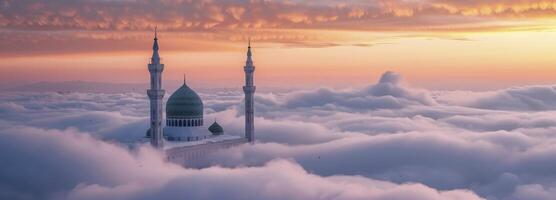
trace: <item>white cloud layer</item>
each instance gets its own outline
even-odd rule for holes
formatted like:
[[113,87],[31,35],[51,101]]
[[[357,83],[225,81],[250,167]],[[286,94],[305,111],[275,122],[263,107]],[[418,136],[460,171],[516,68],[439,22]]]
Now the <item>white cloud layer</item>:
[[0,163],[0,196],[4,199],[73,199],[77,200],[94,199],[252,199],[374,199],[434,199],[460,200],[467,199],[482,199],[469,191],[462,190],[438,191],[418,183],[410,183],[401,185],[354,176],[336,176],[322,177],[309,173],[296,163],[285,160],[273,160],[260,167],[225,168],[219,167],[212,167],[200,170],[192,169],[185,169],[173,164],[164,162],[162,156],[149,147],[141,147],[131,153],[121,146],[100,141],[87,135],[70,130],[62,131],[20,127],[1,131],[2,136],[10,139],[0,141],[1,148],[0,157],[7,162]]
[[[321,89],[302,91],[257,94],[256,99],[258,145],[246,145],[222,151],[208,157],[196,167],[209,167],[201,170],[184,168],[162,161],[161,156],[148,147],[127,147],[134,141],[142,137],[147,127],[147,100],[144,94],[46,93],[4,93],[0,95],[0,151],[0,168],[0,197],[12,199],[216,199],[243,199],[247,198],[272,199],[468,199],[509,200],[552,199],[556,189],[556,147],[556,106],[554,86],[528,86],[488,92],[469,92],[461,91],[439,92],[412,88],[403,84],[398,74],[388,72],[375,84],[364,88],[345,90]],[[201,93],[204,98],[207,120],[217,119],[227,132],[240,135],[243,131],[241,90]]]

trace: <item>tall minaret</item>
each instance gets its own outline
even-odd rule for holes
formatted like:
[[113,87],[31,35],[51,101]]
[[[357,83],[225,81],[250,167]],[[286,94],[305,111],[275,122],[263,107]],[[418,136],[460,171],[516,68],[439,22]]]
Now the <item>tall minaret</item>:
[[162,90],[162,86],[161,82],[164,65],[160,63],[160,58],[158,52],[159,48],[158,44],[157,31],[155,27],[155,34],[153,48],[153,53],[150,64],[148,64],[148,69],[150,73],[150,77],[151,81],[150,88],[147,92],[150,100],[150,126],[150,130],[151,144],[156,148],[163,148],[163,131],[162,127],[163,115],[163,97],[165,93],[165,90]]
[[245,136],[250,143],[254,143],[255,138],[254,137],[254,93],[256,89],[254,85],[253,78],[255,67],[253,64],[252,57],[250,41],[249,40],[246,65],[244,66],[245,76],[245,80],[246,82],[243,88],[245,95]]

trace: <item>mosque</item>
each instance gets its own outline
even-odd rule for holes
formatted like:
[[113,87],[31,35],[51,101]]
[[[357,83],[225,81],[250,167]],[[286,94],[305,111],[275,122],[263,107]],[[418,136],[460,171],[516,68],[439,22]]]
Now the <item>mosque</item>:
[[186,83],[185,78],[182,86],[178,89],[168,98],[165,108],[165,116],[163,113],[163,98],[166,92],[162,87],[162,73],[165,65],[161,63],[157,33],[155,28],[155,34],[153,48],[153,53],[148,68],[150,75],[150,87],[147,91],[150,102],[150,127],[147,131],[146,136],[149,139],[152,146],[158,149],[164,150],[169,161],[184,164],[190,163],[213,151],[238,145],[254,142],[254,95],[255,89],[253,78],[255,67],[252,60],[251,46],[249,42],[247,53],[247,60],[244,67],[245,77],[245,85],[243,88],[245,96],[245,135],[243,136],[228,134],[223,127],[215,121],[209,126],[205,123],[203,102],[199,95],[191,88]]

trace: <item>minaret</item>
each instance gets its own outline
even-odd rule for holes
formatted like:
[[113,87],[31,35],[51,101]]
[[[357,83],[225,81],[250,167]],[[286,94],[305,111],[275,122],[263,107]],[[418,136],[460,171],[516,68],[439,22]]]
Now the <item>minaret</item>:
[[165,65],[160,63],[160,58],[158,52],[159,48],[158,44],[157,31],[155,27],[155,34],[153,48],[153,53],[150,64],[148,64],[148,69],[150,73],[150,89],[146,90],[150,101],[150,127],[151,144],[156,148],[163,148],[163,131],[162,127],[163,115],[163,97],[165,93],[165,90],[162,90],[162,86],[161,82],[162,78],[162,73]]
[[254,143],[255,138],[254,137],[254,94],[256,87],[254,86],[253,77],[255,69],[255,66],[253,65],[250,41],[249,40],[246,65],[244,66],[245,76],[245,80],[246,82],[243,88],[245,95],[245,136],[250,143]]

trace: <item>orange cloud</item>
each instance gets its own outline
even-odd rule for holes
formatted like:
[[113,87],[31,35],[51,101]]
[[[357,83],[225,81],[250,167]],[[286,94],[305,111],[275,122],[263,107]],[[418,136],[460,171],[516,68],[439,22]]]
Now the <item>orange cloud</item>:
[[221,30],[243,28],[267,28],[338,29],[368,29],[372,27],[376,30],[399,30],[417,27],[433,27],[438,24],[472,23],[474,19],[465,17],[489,17],[488,20],[507,20],[506,16],[536,17],[556,15],[556,2],[545,0],[517,0],[503,1],[499,0],[477,1],[449,0],[376,0],[350,4],[340,1],[326,1],[334,3],[293,3],[289,1],[265,1],[261,0],[243,1],[235,0],[225,1],[221,0],[203,1],[168,0],[116,1],[63,0],[53,1],[41,0],[19,1],[5,0],[0,9],[0,27],[8,29],[60,30],[150,30],[156,24],[165,29],[179,31],[203,31],[217,29]]
[[300,23],[311,24],[312,22],[311,18],[309,16],[302,13],[287,13],[278,15],[279,20],[280,19],[284,19],[291,22],[296,23]]
[[[301,3],[302,2],[255,0],[248,1],[232,0],[207,0],[201,1],[177,0],[105,1],[73,0],[59,0],[55,1],[39,0],[20,1],[4,0],[0,8],[0,27],[5,29],[20,30],[123,30],[127,31],[150,30],[156,25],[168,31],[223,31],[239,29],[335,29],[380,31],[389,30],[418,30],[423,27],[432,30],[439,26],[453,25],[459,28],[462,23],[475,27],[475,22],[516,20],[516,16],[524,18],[551,17],[556,15],[556,2],[547,0],[488,0],[484,1],[454,0],[390,0],[356,1],[349,3],[337,0]],[[476,19],[483,16],[481,20]]]
[[[534,30],[546,28],[545,24],[539,18],[556,16],[556,2],[551,0],[375,0],[366,1],[356,0],[348,2],[338,0],[316,1],[224,0],[140,0],[136,1],[46,0],[0,0],[0,37],[10,40],[0,40],[0,55],[26,52],[45,53],[53,45],[62,46],[68,52],[107,51],[125,51],[137,46],[131,45],[140,40],[145,40],[146,31],[151,31],[156,24],[164,32],[173,35],[175,40],[194,40],[208,42],[244,41],[248,34],[259,41],[278,43],[285,46],[329,47],[341,42],[354,41],[345,38],[340,41],[336,38],[326,35],[323,30],[342,31],[395,32],[464,32]],[[105,48],[100,44],[121,43],[121,48]],[[227,49],[226,45],[203,45],[217,49]],[[51,37],[63,35],[64,39]],[[184,46],[174,49],[187,50]],[[189,38],[179,37],[181,33]]]
[[237,6],[231,6],[226,9],[226,12],[231,15],[234,19],[239,20],[241,20],[241,18],[245,12],[245,8]]
[[556,2],[551,0],[540,0],[518,1],[514,0],[504,1],[498,1],[494,0],[488,1],[465,1],[443,0],[437,0],[431,3],[431,6],[435,8],[447,10],[450,14],[458,14],[466,16],[520,16],[524,17],[531,16],[554,16],[556,9]]
[[366,13],[364,9],[362,8],[354,7],[356,8],[352,8],[348,14],[348,18],[362,18]]

